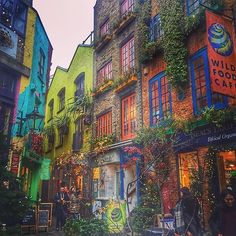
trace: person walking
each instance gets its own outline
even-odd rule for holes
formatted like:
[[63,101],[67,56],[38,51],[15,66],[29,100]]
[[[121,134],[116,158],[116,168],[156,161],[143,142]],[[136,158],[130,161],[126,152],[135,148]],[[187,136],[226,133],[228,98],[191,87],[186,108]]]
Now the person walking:
[[219,205],[217,205],[214,211],[209,220],[209,225],[211,229],[212,233],[213,236],[236,236],[236,209],[235,196],[232,190],[228,189],[225,190],[221,192],[221,201]]
[[202,230],[200,222],[199,215],[198,217],[200,207],[198,201],[192,194],[187,187],[184,187],[180,189],[180,198],[176,205],[174,213],[175,217],[175,233],[181,236],[201,236],[202,234]]
[[55,207],[56,219],[56,230],[59,231],[59,227],[61,231],[65,223],[67,215],[67,205],[66,205],[69,201],[70,200],[67,192],[64,191],[64,187],[61,187],[59,192],[54,196]]

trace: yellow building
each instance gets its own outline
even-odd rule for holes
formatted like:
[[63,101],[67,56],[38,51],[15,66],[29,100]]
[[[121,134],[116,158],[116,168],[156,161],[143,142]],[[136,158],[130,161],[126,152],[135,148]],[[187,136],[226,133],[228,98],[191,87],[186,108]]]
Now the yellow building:
[[51,159],[51,180],[43,183],[42,194],[47,196],[47,200],[51,200],[54,195],[62,184],[68,187],[74,186],[82,193],[86,195],[86,190],[83,186],[83,184],[87,180],[82,178],[86,169],[86,165],[84,155],[90,151],[91,129],[91,121],[90,117],[92,97],[91,96],[93,73],[93,50],[92,45],[78,45],[68,69],[57,67],[57,68],[51,80],[47,95],[44,133],[45,137],[45,156]]

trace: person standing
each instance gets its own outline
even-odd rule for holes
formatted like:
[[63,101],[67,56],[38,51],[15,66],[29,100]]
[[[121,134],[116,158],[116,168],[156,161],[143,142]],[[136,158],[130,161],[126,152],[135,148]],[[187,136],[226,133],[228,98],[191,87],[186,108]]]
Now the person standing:
[[180,200],[177,202],[174,213],[175,217],[175,231],[178,235],[183,236],[201,236],[202,234],[202,230],[200,222],[199,215],[198,217],[200,207],[198,201],[192,194],[187,187],[184,187],[180,189]]
[[61,187],[59,192],[54,196],[55,207],[56,219],[56,229],[58,232],[60,227],[61,231],[65,223],[67,215],[67,202],[69,202],[70,198],[69,200],[68,192],[67,194],[64,190],[64,187]]
[[235,196],[232,190],[228,189],[225,190],[221,192],[221,200],[220,204],[216,206],[215,210],[211,216],[209,220],[209,225],[211,229],[213,236],[236,236],[236,209]]

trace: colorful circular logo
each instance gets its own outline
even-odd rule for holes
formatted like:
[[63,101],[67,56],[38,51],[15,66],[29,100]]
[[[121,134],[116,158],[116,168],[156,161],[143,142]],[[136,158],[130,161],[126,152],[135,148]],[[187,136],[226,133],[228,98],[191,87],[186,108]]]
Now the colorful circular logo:
[[115,222],[119,222],[122,218],[122,213],[120,209],[118,208],[114,208],[111,213],[111,219]]
[[223,56],[228,56],[232,53],[233,49],[233,43],[231,39],[230,35],[223,25],[222,25],[218,23],[215,23],[211,25],[208,30],[208,39],[211,45],[215,52]]

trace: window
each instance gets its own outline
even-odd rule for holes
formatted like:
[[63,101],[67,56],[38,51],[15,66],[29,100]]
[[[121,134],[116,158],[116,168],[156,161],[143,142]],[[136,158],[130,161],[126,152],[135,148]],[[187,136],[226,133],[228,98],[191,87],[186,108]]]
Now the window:
[[214,105],[216,109],[220,109],[226,107],[227,105],[227,100],[226,96],[221,95],[217,93],[212,93],[211,91],[210,84],[209,71],[208,64],[207,51],[208,50],[204,49],[194,55],[190,60],[191,79],[192,85],[192,91],[193,103],[194,113],[197,114],[201,112],[205,107],[209,107]]
[[58,147],[63,145],[63,138],[64,132],[63,131],[63,127],[60,127],[58,130]]
[[3,24],[16,30],[19,34],[24,35],[25,31],[26,21],[27,13],[27,9],[26,5],[25,5],[19,1],[9,0],[0,0],[0,20]]
[[84,127],[83,126],[83,120],[84,119],[80,118],[75,121],[75,134],[73,136],[73,151],[77,152],[82,148],[83,142]]
[[134,69],[134,37],[132,37],[129,41],[122,46],[121,51],[121,62],[122,72],[123,74],[129,72],[129,71]]
[[170,84],[169,84],[164,72],[162,72],[155,77],[149,82],[150,104],[150,121],[151,125],[156,125],[160,120],[164,120],[169,115],[172,113],[171,98],[171,93]]
[[84,95],[84,86],[85,74],[84,72],[80,74],[76,79],[74,83],[75,83],[76,89],[75,93],[75,97],[79,97]]
[[49,109],[49,119],[50,121],[53,117],[54,101],[53,98],[49,103],[48,105]]
[[111,135],[112,133],[112,112],[110,111],[102,115],[97,118],[97,137],[101,137],[105,135]]
[[38,74],[41,80],[43,80],[44,70],[45,60],[45,56],[43,51],[40,47],[39,55],[39,59],[38,70]]
[[124,140],[132,138],[135,136],[136,126],[136,118],[135,99],[135,94],[132,94],[127,97],[123,98],[121,102],[121,122],[122,122],[121,126],[122,128],[121,132],[122,136],[122,140]]
[[100,36],[101,38],[108,34],[109,34],[109,19],[108,19],[101,25],[100,30]]
[[59,101],[59,111],[63,110],[65,106],[65,88],[64,88],[58,93]]
[[112,61],[110,61],[102,67],[97,73],[97,85],[101,84],[106,80],[112,79]]
[[200,5],[201,4],[206,4],[207,2],[207,0],[188,0],[186,1],[187,9],[187,15],[195,14],[198,13]]
[[125,16],[126,15],[130,12],[134,11],[134,0],[125,0],[121,2],[120,10],[121,12],[121,17]]
[[154,41],[161,37],[164,33],[164,32],[161,27],[161,23],[160,16],[158,13],[156,16],[151,19],[149,27],[150,37],[150,41]]

